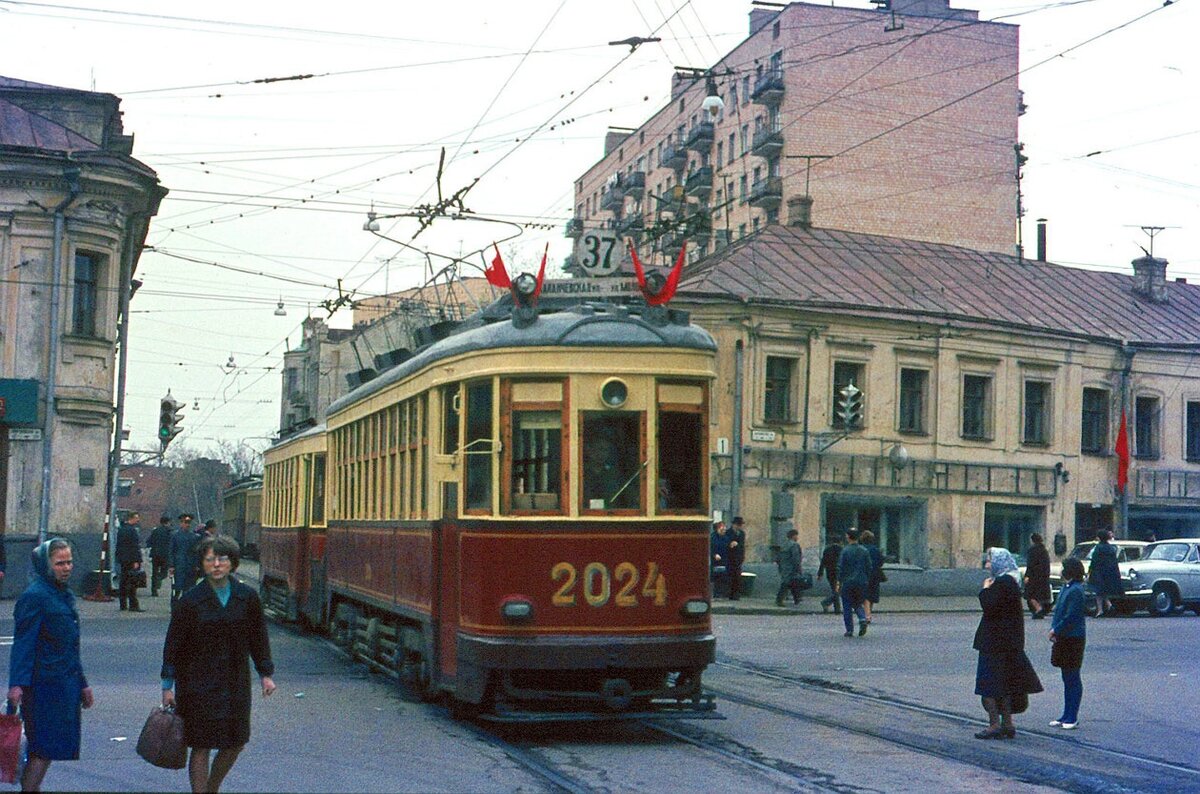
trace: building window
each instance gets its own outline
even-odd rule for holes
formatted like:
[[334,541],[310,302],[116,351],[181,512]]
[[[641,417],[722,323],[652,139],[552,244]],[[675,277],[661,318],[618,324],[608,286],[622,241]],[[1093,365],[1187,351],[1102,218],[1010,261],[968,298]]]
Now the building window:
[[768,224],[779,224],[779,213],[778,209],[769,209],[766,213],[766,220]]
[[98,255],[79,252],[75,256],[73,316],[72,333],[81,336],[96,336],[97,326],[97,307],[98,289],[101,259]]
[[1081,452],[1089,454],[1106,454],[1108,446],[1109,414],[1109,392],[1103,389],[1085,388],[1083,391],[1082,408],[1081,441]]
[[926,370],[902,368],[900,372],[899,419],[898,428],[900,432],[921,433],[926,432],[926,408],[929,374]]
[[743,203],[747,200],[748,182],[748,176],[744,174],[739,177],[739,198]]
[[977,375],[964,375],[962,387],[962,437],[973,439],[987,439],[990,434],[992,377]]
[[780,21],[776,20],[772,26],[772,39],[778,39],[780,35]]
[[730,107],[736,107],[738,103],[738,87],[736,81],[731,83],[730,92]]
[[774,356],[767,356],[766,364],[763,417],[765,421],[783,422],[792,420],[791,396],[793,388],[796,359]]
[[742,124],[740,130],[740,137],[741,143],[740,154],[744,155],[748,152],[750,143],[749,126],[748,124]]
[[1050,383],[1043,381],[1027,380],[1024,385],[1024,423],[1023,442],[1027,444],[1045,444],[1049,442]]
[[723,142],[717,142],[716,151],[716,166],[719,168],[723,166],[724,162],[724,146]]
[[745,223],[741,223],[743,224],[739,224],[739,239],[745,238],[747,231],[747,227]]
[[1151,396],[1138,396],[1135,401],[1134,438],[1134,455],[1139,458],[1156,459],[1160,456],[1159,439],[1160,414],[1159,407],[1159,398]]
[[[838,361],[834,363],[833,376],[833,389],[831,405],[833,409],[831,419],[831,426],[835,428],[845,428],[846,424],[838,411],[843,399],[842,390],[851,383],[863,393],[858,396],[859,405],[865,409],[865,381],[864,376],[865,368],[863,364],[851,362]],[[853,427],[862,427],[865,423],[865,411],[860,409],[859,421],[853,423]]]
[[1190,461],[1200,461],[1200,402],[1188,401],[1186,405],[1186,430],[1185,453],[1186,459]]
[[714,208],[714,217],[720,217],[722,211],[724,207],[724,193],[723,189],[717,189],[716,194],[716,202]]
[[750,83],[751,76],[747,75],[742,77],[742,104],[745,104],[749,102],[751,94]]

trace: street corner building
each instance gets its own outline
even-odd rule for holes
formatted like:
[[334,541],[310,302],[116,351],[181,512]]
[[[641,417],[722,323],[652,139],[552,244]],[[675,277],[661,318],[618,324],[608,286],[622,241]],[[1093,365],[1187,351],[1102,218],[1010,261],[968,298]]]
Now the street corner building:
[[[112,447],[119,360],[117,352],[134,273],[150,221],[166,193],[153,170],[133,157],[133,137],[123,132],[119,98],[110,94],[52,86],[0,76],[0,265],[6,275],[0,282],[0,406],[0,525],[10,560],[22,560],[41,528],[72,540],[79,568],[94,569],[98,561],[107,500],[106,487]],[[21,591],[26,566],[13,564],[4,582],[5,595]]]

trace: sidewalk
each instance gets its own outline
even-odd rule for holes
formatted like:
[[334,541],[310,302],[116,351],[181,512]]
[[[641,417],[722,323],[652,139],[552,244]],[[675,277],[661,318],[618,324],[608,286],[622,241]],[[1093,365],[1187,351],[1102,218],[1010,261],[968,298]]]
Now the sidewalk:
[[[827,587],[806,591],[798,605],[792,606],[788,596],[783,607],[776,607],[773,595],[765,597],[759,594],[733,601],[726,598],[714,598],[712,604],[712,614],[723,615],[731,614],[746,615],[783,615],[822,614],[821,600],[829,595]],[[979,613],[980,607],[976,596],[889,596],[885,594],[880,603],[872,611],[879,614],[898,613],[965,612]]]

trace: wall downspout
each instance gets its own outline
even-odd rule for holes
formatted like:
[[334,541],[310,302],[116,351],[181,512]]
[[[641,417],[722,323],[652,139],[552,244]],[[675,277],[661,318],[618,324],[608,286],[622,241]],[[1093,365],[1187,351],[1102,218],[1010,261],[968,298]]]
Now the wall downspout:
[[734,394],[733,419],[733,449],[729,511],[728,521],[740,514],[740,486],[742,478],[743,452],[744,352],[744,340],[739,338],[735,344]]
[[50,279],[50,315],[45,394],[45,413],[42,449],[42,474],[38,532],[39,545],[47,539],[50,519],[53,440],[55,421],[56,379],[57,362],[61,354],[60,292],[65,288],[63,272],[63,249],[65,233],[65,211],[77,198],[81,192],[79,167],[70,166],[63,169],[63,177],[68,181],[68,196],[53,211],[52,261]]

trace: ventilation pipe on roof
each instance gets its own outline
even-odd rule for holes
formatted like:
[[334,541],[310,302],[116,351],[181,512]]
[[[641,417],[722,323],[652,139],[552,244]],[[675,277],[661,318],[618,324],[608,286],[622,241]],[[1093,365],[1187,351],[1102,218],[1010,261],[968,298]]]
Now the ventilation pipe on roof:
[[788,208],[788,222],[790,226],[796,226],[807,229],[812,227],[812,215],[813,197],[806,195],[789,197],[787,204]]
[[1047,222],[1045,218],[1040,218],[1036,220],[1037,226],[1037,261],[1044,262],[1047,260]]
[[1135,293],[1157,303],[1165,303],[1168,299],[1166,287],[1166,269],[1169,262],[1165,259],[1148,255],[1131,261],[1134,271],[1134,284],[1133,288]]

